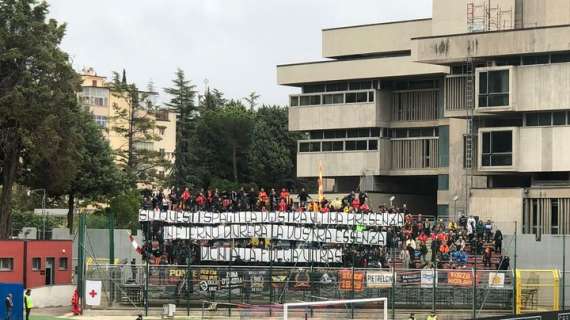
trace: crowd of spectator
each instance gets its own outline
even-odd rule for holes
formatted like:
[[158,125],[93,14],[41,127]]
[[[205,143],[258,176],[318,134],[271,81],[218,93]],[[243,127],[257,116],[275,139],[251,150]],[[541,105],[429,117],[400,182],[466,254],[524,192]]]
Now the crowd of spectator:
[[277,190],[273,188],[267,192],[263,187],[256,191],[253,187],[248,192],[243,187],[238,191],[201,190],[193,193],[189,188],[180,189],[174,188],[167,194],[162,190],[154,192],[147,192],[144,196],[142,206],[146,209],[223,212],[240,211],[291,211],[295,210],[329,212],[370,212],[367,193],[353,191],[344,197],[331,200],[325,198],[321,200],[313,199],[303,187],[296,196],[292,196],[287,188]]
[[[179,240],[164,240],[162,236],[162,222],[147,223],[143,228],[147,230],[145,236],[153,241],[146,242],[143,248],[143,254],[157,264],[187,264],[189,259],[193,264],[217,264],[212,262],[200,261],[199,246],[221,247],[225,246],[267,248],[332,248],[343,249],[343,262],[339,266],[345,266],[389,268],[393,265],[405,269],[431,268],[435,266],[448,269],[465,268],[477,263],[480,268],[505,270],[509,268],[509,258],[502,256],[503,244],[502,231],[494,229],[492,221],[487,221],[471,216],[462,216],[456,221],[435,220],[420,214],[414,215],[405,208],[380,206],[373,212],[403,213],[405,224],[401,227],[379,227],[373,229],[386,232],[386,247],[351,244],[327,244],[265,239],[237,239],[232,241],[224,240],[199,241]],[[225,212],[230,211],[318,211],[324,214],[328,212],[371,212],[366,192],[351,192],[345,196],[331,201],[326,199],[313,199],[303,188],[294,196],[285,188],[278,191],[271,189],[268,193],[262,188],[257,191],[253,188],[247,191],[243,188],[238,191],[201,190],[194,193],[187,188],[181,190],[175,189],[167,195],[162,191],[148,193],[143,197],[142,208],[147,209]],[[237,256],[235,264],[244,263]],[[287,265],[281,261],[274,261],[278,265]]]

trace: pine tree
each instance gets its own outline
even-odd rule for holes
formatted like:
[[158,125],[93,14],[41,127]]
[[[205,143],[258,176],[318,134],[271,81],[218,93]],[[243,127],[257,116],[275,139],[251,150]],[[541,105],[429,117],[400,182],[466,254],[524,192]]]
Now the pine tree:
[[293,183],[295,175],[294,168],[295,170],[296,146],[297,134],[288,132],[287,123],[287,109],[277,106],[263,106],[256,111],[254,127],[251,140],[252,140],[248,153],[248,161],[250,176],[251,180],[261,186],[276,186],[280,185],[284,186]]
[[175,74],[176,77],[173,81],[173,86],[170,88],[164,88],[165,92],[171,96],[170,102],[165,104],[177,113],[176,128],[176,136],[175,159],[174,167],[171,173],[171,181],[176,186],[193,186],[197,181],[195,167],[191,165],[191,159],[192,155],[190,150],[195,132],[195,122],[197,115],[197,108],[194,103],[196,95],[195,86],[191,84],[191,81],[186,79],[184,71],[179,68]]
[[243,98],[246,102],[249,107],[249,109],[252,113],[253,112],[257,104],[257,101],[261,96],[254,91],[247,95],[249,96]]
[[[119,79],[119,75],[115,72],[111,86],[111,90],[113,95],[125,101],[125,107],[114,103],[113,108],[115,116],[111,117],[111,123],[114,123],[110,129],[126,140],[126,145],[115,151],[119,162],[124,169],[133,186],[137,183],[154,184],[163,184],[157,173],[157,168],[169,168],[170,162],[164,159],[160,152],[146,147],[146,145],[162,140],[156,129],[160,127],[156,125],[155,116],[159,110],[157,106],[153,104],[151,95],[156,94],[147,92],[140,91],[134,83],[124,83]],[[123,73],[123,79],[127,78]]]

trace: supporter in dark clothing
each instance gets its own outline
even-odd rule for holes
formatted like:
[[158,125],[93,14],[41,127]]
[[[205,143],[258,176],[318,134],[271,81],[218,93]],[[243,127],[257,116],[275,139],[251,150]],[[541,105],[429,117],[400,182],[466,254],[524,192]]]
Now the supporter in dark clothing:
[[169,195],[170,205],[170,210],[175,210],[178,206],[178,198],[176,190],[173,188]]
[[502,244],[503,238],[502,233],[498,228],[496,232],[495,231],[494,240],[495,252],[501,253],[502,251]]
[[252,187],[248,193],[247,195],[248,205],[248,209],[252,211],[253,211],[256,209],[256,205],[258,196],[257,191],[256,193],[253,187]]
[[238,206],[240,210],[246,210],[248,201],[247,200],[247,194],[245,191],[243,187],[242,187],[238,193],[237,196]]
[[364,205],[363,204],[367,203],[368,197],[367,193],[365,192],[360,192],[358,196],[359,198],[360,205]]
[[308,199],[312,199],[311,198],[307,192],[306,192],[304,188],[302,188],[297,197],[298,197],[300,203],[300,207],[301,207],[305,208],[307,204]]
[[279,194],[274,190],[276,189],[272,188],[269,194],[270,209],[271,211],[275,211],[279,203]]

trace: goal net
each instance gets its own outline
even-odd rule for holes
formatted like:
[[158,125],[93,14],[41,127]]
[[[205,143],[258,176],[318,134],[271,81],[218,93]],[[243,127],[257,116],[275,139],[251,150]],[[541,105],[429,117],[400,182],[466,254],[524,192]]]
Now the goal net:
[[380,298],[350,299],[351,300],[334,300],[307,302],[287,303],[283,305],[283,320],[304,319],[379,319],[388,320],[388,313],[387,298],[382,297]]

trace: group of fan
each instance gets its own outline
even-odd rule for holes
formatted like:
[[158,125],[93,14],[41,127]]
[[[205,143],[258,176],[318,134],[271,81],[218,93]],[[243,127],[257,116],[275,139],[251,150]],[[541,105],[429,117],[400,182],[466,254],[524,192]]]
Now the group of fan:
[[149,192],[143,198],[143,209],[202,211],[222,212],[237,211],[290,211],[297,210],[302,211],[336,212],[340,211],[349,212],[369,212],[371,208],[367,202],[369,196],[364,192],[351,192],[343,198],[337,198],[330,201],[324,197],[313,199],[309,193],[303,188],[294,197],[285,187],[278,191],[273,188],[268,192],[263,188],[256,190],[252,187],[248,192],[243,187],[237,191],[201,190],[194,193],[188,188],[172,188],[168,194],[163,191]]

